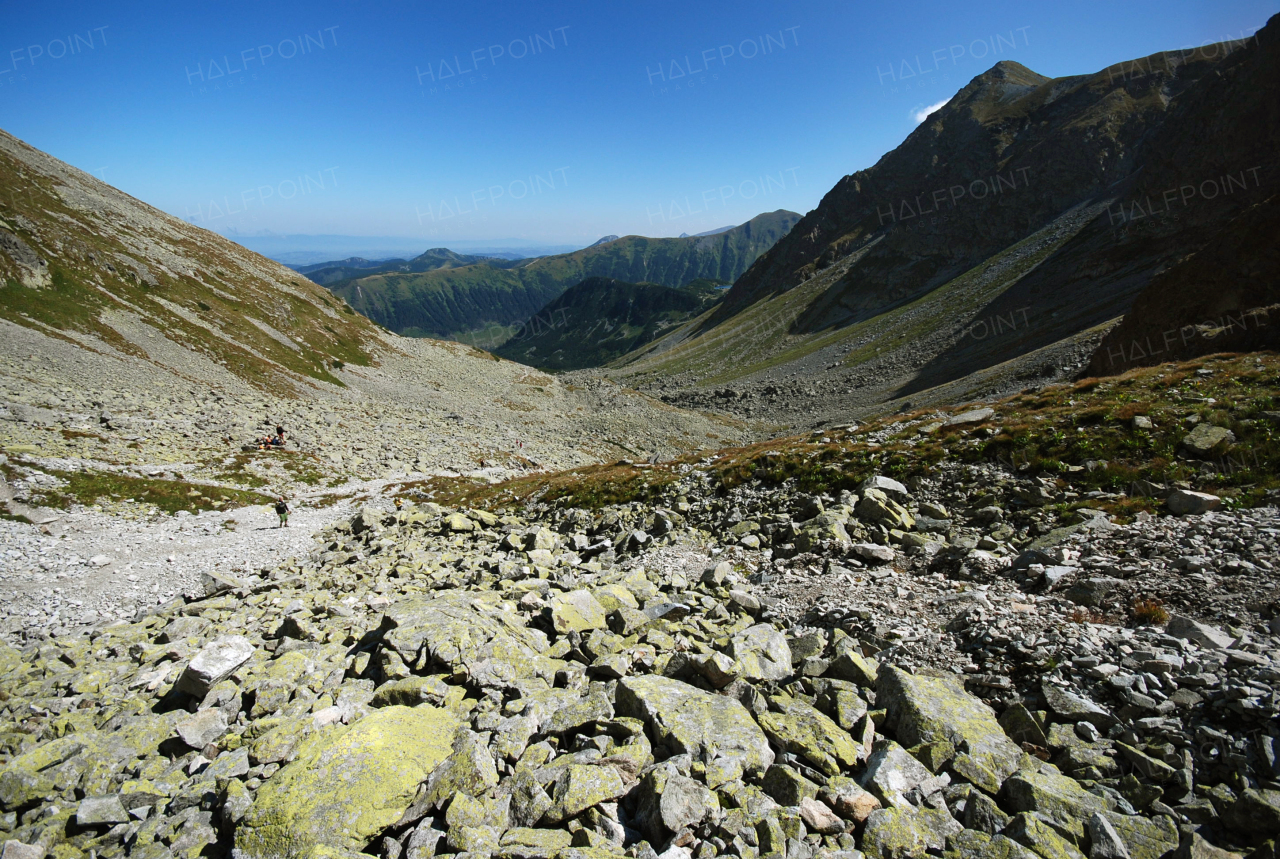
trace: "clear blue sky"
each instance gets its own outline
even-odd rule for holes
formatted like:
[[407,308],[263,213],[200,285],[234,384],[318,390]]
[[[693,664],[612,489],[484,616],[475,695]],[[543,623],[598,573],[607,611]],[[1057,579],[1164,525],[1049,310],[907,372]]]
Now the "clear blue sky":
[[808,212],[841,176],[871,165],[913,130],[916,111],[942,100],[1002,58],[1053,76],[1085,73],[1158,51],[1249,35],[1277,10],[1275,0],[1213,0],[1209,2],[803,2],[512,2],[9,4],[0,38],[0,128],[168,212],[222,232],[404,236],[428,246],[503,238],[582,245],[604,234],[677,235],[733,224],[774,208]]

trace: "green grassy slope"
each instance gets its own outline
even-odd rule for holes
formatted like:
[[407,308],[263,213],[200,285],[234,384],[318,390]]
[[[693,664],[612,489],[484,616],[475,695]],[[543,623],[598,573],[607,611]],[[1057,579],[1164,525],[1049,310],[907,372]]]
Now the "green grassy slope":
[[495,353],[508,359],[555,371],[578,369],[606,364],[706,310],[723,296],[724,285],[705,279],[696,280],[679,289],[655,284],[637,284],[606,278],[589,278],[567,290],[522,325]]
[[87,346],[86,334],[121,352],[145,357],[147,353],[117,330],[119,317],[139,320],[154,327],[175,343],[206,356],[259,388],[291,391],[281,371],[340,385],[330,371],[337,362],[368,365],[378,334],[376,327],[323,289],[288,269],[216,235],[165,214],[0,131],[0,318]]

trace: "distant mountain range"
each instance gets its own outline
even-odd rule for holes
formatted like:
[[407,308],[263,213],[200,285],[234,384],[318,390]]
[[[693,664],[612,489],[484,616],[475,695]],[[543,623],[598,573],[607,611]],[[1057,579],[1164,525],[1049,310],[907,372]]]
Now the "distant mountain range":
[[571,287],[515,330],[512,335],[494,354],[554,372],[603,365],[653,340],[665,331],[705,312],[723,297],[728,284],[706,279],[698,279],[678,288],[649,283],[631,283],[610,278],[590,277]]
[[523,258],[516,255],[468,255],[456,253],[446,248],[433,248],[409,260],[398,258],[375,261],[355,257],[344,260],[291,267],[317,284],[327,285],[374,274],[400,272],[422,272],[487,262],[497,266]]
[[485,329],[505,329],[527,320],[569,288],[587,278],[598,277],[679,287],[701,278],[732,282],[789,230],[801,217],[793,212],[782,210],[759,215],[738,227],[711,236],[676,238],[628,236],[569,253],[513,262],[489,259],[459,265],[451,258],[431,270],[364,273],[355,270],[350,278],[325,284],[358,311],[391,330],[401,334],[459,339]]

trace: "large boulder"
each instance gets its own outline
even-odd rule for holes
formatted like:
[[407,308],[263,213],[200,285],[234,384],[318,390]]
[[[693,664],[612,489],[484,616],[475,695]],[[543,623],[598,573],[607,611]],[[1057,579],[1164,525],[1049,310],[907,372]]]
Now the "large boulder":
[[852,767],[859,759],[859,750],[848,733],[828,717],[812,706],[800,701],[778,701],[781,712],[771,710],[760,715],[758,720],[765,733],[780,747],[800,757],[827,776],[837,776],[842,770]]
[[784,634],[769,624],[762,623],[749,627],[731,638],[727,652],[739,663],[742,678],[755,682],[782,680],[792,673],[791,651]]
[[555,595],[551,601],[550,609],[553,626],[557,633],[579,632],[584,633],[593,630],[606,628],[607,611],[591,592],[581,589]]
[[774,756],[765,735],[744,706],[734,699],[705,692],[680,681],[660,676],[647,675],[624,678],[618,681],[615,709],[617,715],[643,720],[659,758],[688,753],[697,761],[709,762],[720,759],[739,764],[747,773],[762,773],[772,763]]
[[[1093,814],[1113,810],[1114,802],[1086,791],[1074,780],[1059,773],[1051,766],[1045,765],[1038,771],[1025,771],[1017,773],[1005,781],[1001,793],[1001,804],[1007,811],[1033,813],[1075,844],[1083,844],[1087,822]],[[1026,843],[1023,839],[1014,837],[1021,842]]]
[[225,679],[252,657],[255,649],[252,643],[245,636],[233,635],[222,637],[208,644],[193,657],[176,684],[178,691],[186,692],[202,699],[213,686]]
[[885,492],[878,489],[871,488],[866,491],[856,508],[857,514],[864,519],[891,529],[909,530],[914,526],[915,520],[911,513],[903,506],[889,497]]
[[452,713],[426,705],[415,707],[392,706],[377,710],[348,728],[328,730],[307,739],[297,759],[283,768],[259,788],[253,805],[236,831],[236,845],[246,856],[263,859],[277,846],[294,837],[312,838],[316,844],[337,850],[362,851],[373,837],[399,820],[410,804],[418,787],[450,753],[461,722]]
[[939,852],[945,847],[948,837],[957,835],[964,829],[947,811],[930,808],[895,808],[877,809],[870,814],[860,845],[868,859],[893,859],[922,856],[928,851]]
[[422,673],[441,671],[483,687],[508,688],[517,680],[539,677],[551,682],[562,663],[544,656],[548,646],[545,634],[526,627],[524,618],[498,595],[457,591],[445,591],[401,600],[387,610],[383,623],[385,645],[395,651],[407,665]]
[[876,705],[886,709],[888,721],[895,729],[900,742],[908,746],[947,742],[959,752],[950,761],[952,769],[977,786],[992,794],[996,793],[1005,779],[1017,771],[1025,755],[1019,746],[1008,737],[990,708],[964,690],[959,679],[918,676],[893,666],[884,666],[878,673]]

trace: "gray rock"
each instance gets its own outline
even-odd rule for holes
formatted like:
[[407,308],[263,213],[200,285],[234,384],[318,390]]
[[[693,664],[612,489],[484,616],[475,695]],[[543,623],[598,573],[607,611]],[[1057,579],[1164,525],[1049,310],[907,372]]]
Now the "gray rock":
[[891,478],[877,475],[868,478],[859,485],[858,491],[864,493],[869,489],[876,489],[881,491],[897,502],[904,504],[911,500],[911,494],[903,484]]
[[642,830],[651,843],[659,844],[671,835],[701,822],[719,806],[716,799],[706,787],[693,779],[681,774],[668,765],[660,765],[648,773],[633,791],[638,800],[636,815]]
[[188,745],[197,750],[201,749],[220,738],[226,733],[228,726],[226,717],[222,710],[213,707],[203,709],[179,722],[176,727],[179,737]]
[[1235,639],[1216,627],[1201,623],[1184,615],[1174,614],[1166,626],[1166,634],[1185,640],[1191,641],[1204,647],[1216,650],[1225,650],[1231,647]]
[[76,824],[84,828],[107,826],[112,826],[119,823],[127,823],[130,819],[117,794],[107,796],[87,797],[80,802],[76,814]]
[[875,564],[882,564],[891,563],[895,557],[895,550],[889,546],[883,546],[872,543],[860,543],[853,546],[853,553],[863,560]]
[[900,808],[911,808],[912,804],[906,795],[934,775],[900,745],[890,740],[879,741],[868,760],[860,781],[863,787],[878,797],[884,805]]
[[1066,721],[1070,722],[1089,721],[1102,731],[1108,730],[1117,723],[1116,717],[1097,704],[1083,697],[1067,691],[1045,681],[1042,685],[1042,691],[1049,709]]
[[1193,456],[1205,457],[1229,446],[1235,442],[1235,436],[1230,430],[1207,423],[1200,423],[1187,435],[1182,440],[1182,446]]
[[1092,846],[1090,853],[1090,859],[1131,859],[1129,851],[1116,829],[1106,817],[1099,813],[1095,812],[1090,816],[1087,826]]
[[952,417],[945,421],[944,427],[959,426],[984,422],[994,417],[995,413],[993,409],[989,408],[982,408],[967,411]]
[[755,624],[732,637],[729,644],[728,652],[740,665],[742,677],[749,681],[776,681],[790,676],[792,672],[792,661],[790,648],[784,635],[771,624]]
[[1221,499],[1215,495],[1187,490],[1178,489],[1170,493],[1166,499],[1166,504],[1171,512],[1177,515],[1193,515],[1202,514],[1217,509],[1221,503]]
[[238,668],[252,657],[255,647],[245,636],[232,635],[222,637],[207,645],[191,660],[176,684],[178,690],[203,698],[212,686],[228,677]]
[[42,845],[32,845],[11,839],[5,841],[0,851],[0,859],[44,859],[46,851]]
[[622,678],[618,682],[615,708],[617,715],[642,719],[656,744],[662,744],[671,754],[689,754],[699,761],[722,759],[738,761],[747,772],[763,773],[775,758],[765,735],[745,707],[734,699],[705,692],[680,681],[658,676],[646,675]]

